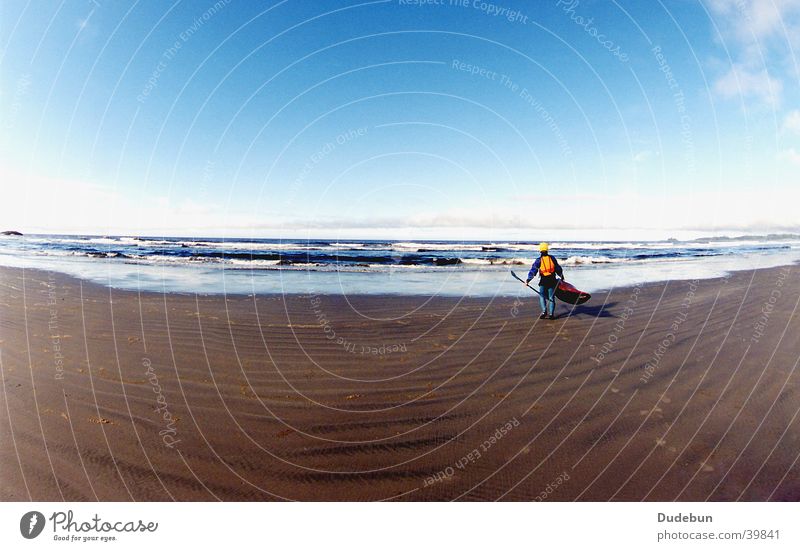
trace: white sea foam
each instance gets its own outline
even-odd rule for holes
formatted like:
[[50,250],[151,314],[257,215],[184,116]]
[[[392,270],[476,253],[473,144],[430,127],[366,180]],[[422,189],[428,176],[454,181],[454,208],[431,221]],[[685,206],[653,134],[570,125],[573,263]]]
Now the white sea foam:
[[248,268],[270,267],[279,266],[280,260],[267,260],[257,259],[251,260],[235,259],[231,259],[227,262],[234,266]]
[[398,242],[392,244],[391,249],[398,251],[415,252],[421,249],[433,251],[462,251],[471,250],[480,251],[482,246],[472,244],[450,243],[429,243],[407,242]]
[[562,265],[571,266],[593,264],[603,264],[619,262],[629,262],[629,259],[621,258],[611,258],[604,256],[571,256],[564,260],[559,261]]
[[[258,293],[275,292],[448,294],[477,296],[518,295],[522,287],[508,275],[509,262],[529,265],[535,256],[534,245],[505,243],[473,244],[475,248],[494,247],[506,249],[502,252],[458,253],[465,245],[439,243],[443,253],[422,256],[462,257],[462,264],[452,265],[377,263],[330,264],[302,263],[279,265],[277,260],[202,257],[156,254],[145,256],[136,253],[147,252],[148,240],[131,243],[133,237],[107,247],[105,243],[90,243],[84,238],[26,236],[26,239],[3,239],[0,248],[0,265],[59,271],[118,288],[207,293]],[[669,254],[653,258],[632,259],[622,252],[592,250],[559,252],[554,242],[554,253],[561,258],[571,282],[587,292],[639,282],[714,277],[730,270],[783,265],[800,260],[800,249],[784,247],[799,240],[773,240],[780,248],[766,249],[771,241],[716,241],[722,253],[709,256],[694,255],[690,249],[710,249],[707,243],[661,244]],[[124,252],[130,258],[89,257],[92,248],[102,252]],[[262,243],[256,244],[264,249],[297,248],[297,243]],[[162,245],[174,253],[181,251],[180,242],[170,241]],[[394,257],[388,245],[374,243],[368,245]],[[414,248],[432,248],[430,243],[403,242]],[[572,243],[573,247],[592,245],[595,250],[610,244]],[[240,241],[233,246],[251,250],[254,244]],[[187,240],[181,241],[194,248],[201,240]],[[521,254],[509,252],[514,247],[526,248]],[[644,249],[658,249],[658,244],[648,243]],[[206,242],[209,247],[218,248],[221,243]],[[336,247],[348,246],[353,243],[342,241]],[[635,242],[615,245],[637,246]],[[754,250],[741,250],[749,244]],[[185,247],[182,252],[196,252]]]
[[460,258],[461,262],[466,265],[483,266],[497,266],[520,265],[527,265],[532,263],[532,259],[518,258],[493,258],[489,259],[471,258]]

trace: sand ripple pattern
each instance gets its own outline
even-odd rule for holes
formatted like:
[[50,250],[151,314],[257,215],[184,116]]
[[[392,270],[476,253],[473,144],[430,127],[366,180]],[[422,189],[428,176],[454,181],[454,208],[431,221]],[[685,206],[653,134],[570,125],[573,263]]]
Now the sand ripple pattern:
[[793,500],[800,496],[797,455],[800,331],[797,302],[800,272],[794,266],[738,273],[723,279],[667,282],[604,292],[554,322],[537,320],[534,300],[355,296],[193,296],[117,291],[48,272],[0,268],[2,401],[0,498],[7,500],[582,500]]

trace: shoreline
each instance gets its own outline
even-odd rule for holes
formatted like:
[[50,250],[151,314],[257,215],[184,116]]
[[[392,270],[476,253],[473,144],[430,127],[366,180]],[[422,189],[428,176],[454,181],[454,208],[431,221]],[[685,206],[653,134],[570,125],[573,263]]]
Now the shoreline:
[[456,297],[401,295],[207,295],[123,291],[57,273],[25,269],[24,294],[21,269],[0,267],[1,298],[6,314],[0,326],[4,411],[0,434],[7,444],[0,453],[2,500],[260,500],[264,499],[551,500],[800,500],[800,466],[797,461],[800,329],[796,311],[800,269],[790,266],[740,271],[723,278],[645,283],[598,293],[582,307],[559,304],[557,321],[537,320],[537,296]]
[[[7,239],[0,248],[0,264],[10,268],[52,270],[121,290],[166,292],[206,295],[297,295],[320,294],[426,296],[517,296],[520,288],[508,271],[527,272],[536,255],[531,243],[475,243],[426,242],[274,242],[265,239],[254,243],[187,241],[175,238],[137,240],[124,237],[65,236],[61,238],[32,238],[29,243]],[[554,253],[565,270],[568,281],[584,292],[595,293],[642,283],[723,277],[727,273],[744,269],[767,268],[800,262],[800,240],[786,234],[742,240],[738,238],[698,242],[584,242],[554,243]]]
[[[192,297],[248,297],[263,296],[304,298],[311,295],[336,296],[344,293],[314,290],[302,291],[285,291],[247,292],[234,290],[216,291],[191,291],[170,289],[162,291],[144,288],[132,288],[96,281],[97,278],[85,277],[54,269],[9,266],[0,264],[0,270],[16,270],[29,272],[34,276],[51,273],[84,285],[91,285],[115,291],[139,294],[165,294]],[[507,276],[511,268],[499,270],[456,273],[457,276],[479,275],[504,282],[504,289],[490,294],[478,293],[468,294],[448,294],[407,291],[353,292],[345,293],[348,297],[393,297],[428,298],[433,297],[447,299],[505,299],[519,296],[520,292],[511,292],[510,289],[518,289],[518,282],[510,283],[511,278]],[[737,273],[753,271],[753,268],[725,269],[716,269],[710,271],[710,275],[695,274],[695,278],[687,277],[675,278],[662,274],[662,278],[657,277],[638,281],[623,281],[618,284],[598,287],[586,284],[575,285],[593,294],[605,294],[610,292],[641,285],[660,285],[671,282],[686,281],[692,279],[703,281],[726,279]],[[381,272],[352,272],[288,270],[284,273],[292,276],[314,274],[328,278],[331,274],[369,278],[385,275]],[[232,276],[244,274],[282,274],[280,270],[266,270],[218,267],[218,271]],[[769,264],[765,267],[759,266],[754,270],[767,270],[788,267],[800,266],[800,258],[787,258]],[[569,273],[591,273],[588,265],[569,268]],[[522,265],[516,267],[519,274],[526,273],[530,266]],[[602,265],[593,265],[595,274],[609,267]],[[446,279],[454,274],[440,273],[437,277]],[[420,272],[424,274],[432,275],[436,272]],[[190,270],[196,268],[181,267]]]

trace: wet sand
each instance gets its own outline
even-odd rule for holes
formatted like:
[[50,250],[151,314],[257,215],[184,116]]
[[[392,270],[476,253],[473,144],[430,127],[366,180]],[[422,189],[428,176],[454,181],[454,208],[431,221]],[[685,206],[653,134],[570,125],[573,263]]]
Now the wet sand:
[[0,268],[0,363],[3,391],[0,395],[0,500],[550,500],[800,500],[800,319],[797,311],[800,267],[735,272],[730,278],[650,284],[596,294],[588,304],[573,309],[560,303],[558,321],[538,320],[537,298],[458,299],[386,296],[199,296],[118,291],[49,272]]

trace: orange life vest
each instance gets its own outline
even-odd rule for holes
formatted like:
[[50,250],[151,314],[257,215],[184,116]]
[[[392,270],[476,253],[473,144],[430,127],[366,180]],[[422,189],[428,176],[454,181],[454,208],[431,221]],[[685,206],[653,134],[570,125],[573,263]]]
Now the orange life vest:
[[555,271],[555,263],[549,255],[542,255],[540,258],[540,266],[539,271],[541,275],[545,277],[552,275]]

